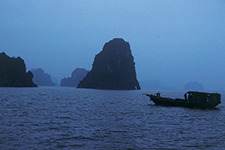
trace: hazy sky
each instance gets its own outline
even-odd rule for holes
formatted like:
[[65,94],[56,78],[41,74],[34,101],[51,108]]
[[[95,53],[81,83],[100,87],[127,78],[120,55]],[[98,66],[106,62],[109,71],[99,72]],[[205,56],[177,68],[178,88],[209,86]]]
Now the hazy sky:
[[28,69],[41,67],[48,73],[57,78],[69,77],[74,69],[78,67],[82,67],[90,70],[94,59],[95,55],[101,51],[104,44],[115,37],[121,38],[130,43],[132,52],[136,65],[136,69],[138,80],[150,80],[154,79],[159,80],[170,86],[181,88],[189,81],[196,81],[202,83],[205,89],[221,89],[225,87],[225,0],[5,0],[0,2],[0,52],[4,51],[8,56],[19,56],[24,59]]

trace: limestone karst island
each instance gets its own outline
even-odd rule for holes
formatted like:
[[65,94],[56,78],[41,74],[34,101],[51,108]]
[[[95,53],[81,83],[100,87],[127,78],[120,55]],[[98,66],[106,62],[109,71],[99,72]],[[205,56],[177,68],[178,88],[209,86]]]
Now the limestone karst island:
[[52,82],[51,77],[49,74],[45,73],[43,69],[42,68],[38,68],[36,69],[34,68],[30,70],[33,74],[34,75],[33,80],[33,82],[39,86],[55,86],[55,83]]
[[0,54],[0,87],[36,87],[37,85],[33,83],[32,79],[33,77],[33,75],[31,71],[26,72],[26,67],[23,59],[19,57],[15,58],[11,58],[8,56],[3,52],[1,53]]
[[108,42],[103,46],[103,50],[98,54],[95,57],[92,67],[92,69],[84,78],[78,85],[78,88],[105,89],[114,90],[139,90],[140,86],[136,76],[136,72],[135,68],[134,57],[132,56],[130,47],[129,43],[120,38],[116,38]]
[[[61,82],[61,86],[70,86],[80,88],[100,89],[113,90],[141,90],[138,80],[137,80],[135,67],[134,58],[131,53],[130,44],[121,38],[116,38],[104,44],[102,51],[96,55],[90,72],[82,68],[78,68],[72,73],[71,77],[62,79]],[[44,70],[40,68],[36,69],[26,72],[26,67],[23,59],[19,57],[16,58],[7,56],[3,51],[0,55],[0,87],[37,87],[37,85],[42,86],[52,86],[56,85],[51,81],[51,78],[49,74],[44,73]]]
[[72,72],[71,77],[61,79],[61,81],[60,86],[73,87],[77,87],[80,81],[87,75],[88,72],[89,71],[83,68],[77,68]]

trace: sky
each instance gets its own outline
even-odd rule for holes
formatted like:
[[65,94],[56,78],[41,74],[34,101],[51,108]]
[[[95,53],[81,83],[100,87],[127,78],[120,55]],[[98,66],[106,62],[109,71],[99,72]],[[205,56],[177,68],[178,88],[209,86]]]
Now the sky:
[[60,80],[65,77],[70,77],[73,70],[78,67],[91,70],[94,58],[102,49],[104,44],[114,38],[122,38],[130,44],[135,63],[137,77],[139,81],[152,80],[158,80],[168,86],[182,89],[187,82],[196,81],[203,84],[204,88],[210,90],[218,90],[225,89],[225,71],[224,67],[225,61],[225,0],[119,0],[34,0],[30,1],[26,0],[6,0],[0,2],[0,52],[4,52],[11,57],[18,57],[19,56],[25,60],[27,70],[34,68],[43,68],[45,72],[50,74]]

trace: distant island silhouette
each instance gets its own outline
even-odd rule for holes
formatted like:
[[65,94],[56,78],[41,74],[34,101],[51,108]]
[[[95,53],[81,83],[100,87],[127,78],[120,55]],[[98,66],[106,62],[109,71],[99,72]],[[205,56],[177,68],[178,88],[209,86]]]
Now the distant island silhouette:
[[71,77],[65,78],[62,79],[60,85],[61,86],[73,87],[77,87],[80,81],[87,75],[88,72],[89,71],[83,68],[77,68],[72,72]]
[[33,82],[39,86],[55,86],[55,83],[52,82],[51,75],[48,74],[44,72],[45,71],[41,68],[33,69],[35,68],[31,69],[31,73],[32,72],[34,76],[33,78]]
[[185,84],[184,89],[187,90],[204,90],[204,88],[202,84],[195,81],[193,82],[187,82],[189,83]]
[[132,56],[130,47],[129,43],[125,41],[121,38],[116,38],[108,42],[103,46],[103,50],[98,54],[95,57],[92,67],[92,69],[86,76],[78,85],[78,88],[105,89],[116,90],[139,90],[140,86],[138,81],[136,77],[136,72],[135,68],[134,57]]
[[32,79],[33,77],[33,75],[31,71],[26,72],[26,67],[23,59],[19,57],[16,58],[7,56],[3,51],[1,54],[0,52],[0,86],[3,87],[37,87],[37,85],[33,83]]

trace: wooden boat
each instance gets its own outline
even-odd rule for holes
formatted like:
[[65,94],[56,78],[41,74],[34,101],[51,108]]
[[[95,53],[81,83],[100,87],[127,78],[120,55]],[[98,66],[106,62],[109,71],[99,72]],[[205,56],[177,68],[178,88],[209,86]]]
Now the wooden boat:
[[159,92],[155,95],[149,94],[143,94],[145,95],[151,98],[149,99],[152,100],[156,105],[169,106],[174,106],[191,107],[209,108],[214,108],[219,104],[221,103],[221,95],[217,93],[195,92],[197,91],[188,91],[188,92],[184,94],[184,99],[180,99],[178,98],[174,99],[165,97],[161,97]]

